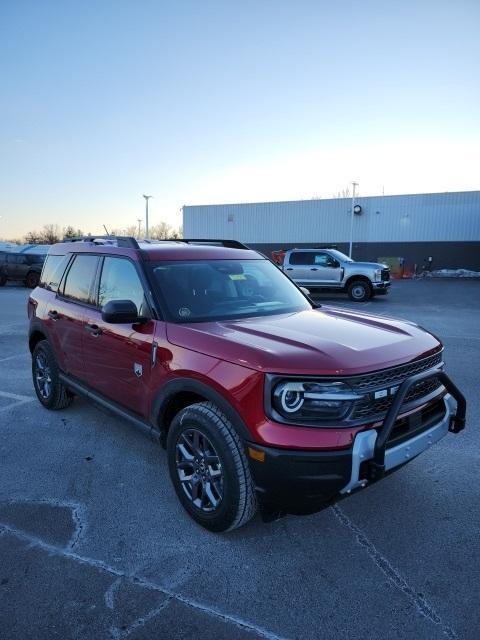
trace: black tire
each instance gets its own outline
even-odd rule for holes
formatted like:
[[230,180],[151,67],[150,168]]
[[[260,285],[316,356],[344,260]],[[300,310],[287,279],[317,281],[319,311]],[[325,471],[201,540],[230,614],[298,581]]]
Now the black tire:
[[363,280],[355,280],[350,283],[347,290],[349,296],[351,300],[357,302],[361,302],[368,301],[372,294],[372,290],[370,285],[367,281]]
[[40,280],[40,276],[39,272],[31,271],[27,274],[26,278],[25,283],[27,287],[33,289],[38,286]]
[[5,286],[5,285],[7,282],[7,276],[4,274],[0,274],[0,286]]
[[[250,471],[241,440],[227,417],[210,401],[187,406],[177,414],[173,420],[167,436],[167,452],[170,476],[177,495],[183,507],[196,522],[205,528],[217,532],[231,531],[247,523],[256,513],[257,503]],[[196,447],[193,445],[196,432],[198,436]],[[181,473],[185,476],[184,481],[180,479]],[[188,452],[189,456],[185,456],[183,452]],[[188,478],[195,478],[191,482]]]
[[32,375],[35,391],[38,399],[43,406],[50,410],[60,410],[69,406],[73,399],[73,394],[59,381],[59,369],[52,348],[46,340],[42,340],[36,346],[32,355]]

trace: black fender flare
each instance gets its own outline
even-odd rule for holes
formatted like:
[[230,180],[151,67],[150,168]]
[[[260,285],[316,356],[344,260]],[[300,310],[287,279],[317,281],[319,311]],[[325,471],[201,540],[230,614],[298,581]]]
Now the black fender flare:
[[176,378],[165,383],[157,394],[153,402],[150,419],[151,423],[154,428],[159,430],[161,435],[165,434],[166,428],[162,425],[169,403],[176,395],[187,392],[196,394],[212,402],[225,414],[236,430],[241,439],[246,440],[252,440],[252,434],[249,430],[239,414],[224,397],[210,386],[193,378],[183,377]]

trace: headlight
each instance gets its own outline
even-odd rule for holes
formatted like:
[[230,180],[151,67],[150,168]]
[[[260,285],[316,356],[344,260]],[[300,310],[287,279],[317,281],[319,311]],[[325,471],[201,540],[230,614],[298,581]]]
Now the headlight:
[[294,381],[282,381],[273,387],[272,394],[272,408],[283,418],[289,421],[312,421],[326,419],[342,420],[349,412],[354,401],[360,399],[359,395],[355,394],[347,384],[340,382]]
[[375,276],[375,281],[381,281],[381,277],[382,271],[381,269],[380,269],[375,270],[374,278]]

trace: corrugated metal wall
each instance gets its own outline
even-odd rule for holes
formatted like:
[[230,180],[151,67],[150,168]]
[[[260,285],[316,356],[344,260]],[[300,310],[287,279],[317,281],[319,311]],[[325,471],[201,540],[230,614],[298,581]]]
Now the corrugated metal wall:
[[[185,206],[183,210],[184,237],[234,238],[247,243],[259,244],[264,243],[311,243],[348,242],[350,231],[351,199],[331,199],[282,202],[221,205]],[[445,241],[480,241],[480,191],[448,193],[389,196],[361,197],[355,201],[362,206],[363,213],[354,219],[354,243],[372,242]]]

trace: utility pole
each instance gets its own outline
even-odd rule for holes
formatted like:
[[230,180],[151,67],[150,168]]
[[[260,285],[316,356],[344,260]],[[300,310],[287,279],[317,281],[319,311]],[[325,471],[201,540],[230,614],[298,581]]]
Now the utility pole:
[[149,234],[149,199],[153,197],[154,196],[148,195],[142,195],[145,199],[146,203],[146,224],[145,226],[146,228],[145,232],[145,236],[148,240]]
[[355,182],[351,182],[353,188],[352,195],[352,202],[351,219],[350,232],[349,253],[349,257],[352,258],[352,254],[353,232],[353,228],[355,201],[355,190],[358,185],[359,184]]
[[141,219],[137,219],[138,223],[138,237],[140,240],[141,234]]

